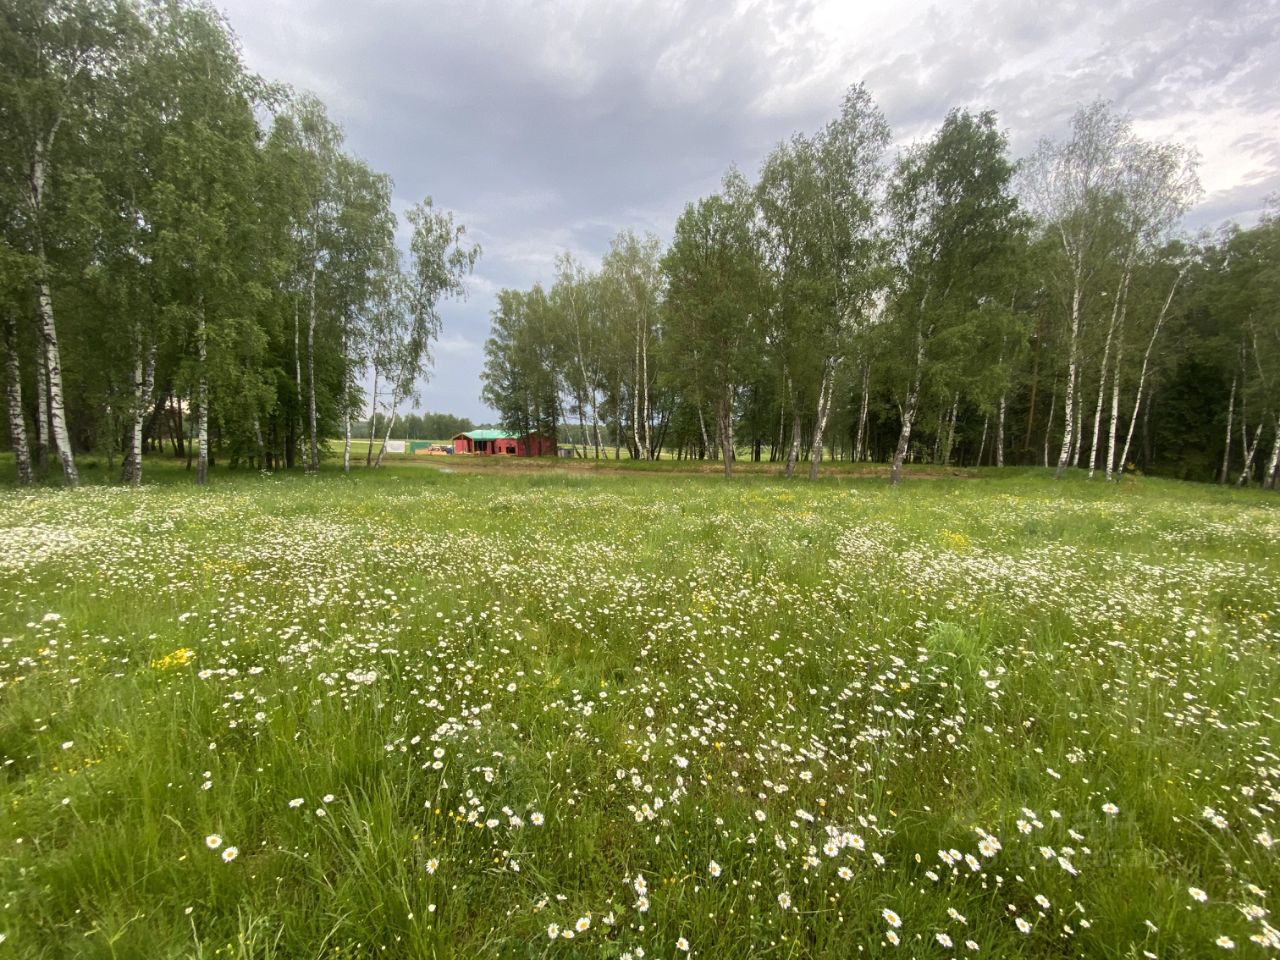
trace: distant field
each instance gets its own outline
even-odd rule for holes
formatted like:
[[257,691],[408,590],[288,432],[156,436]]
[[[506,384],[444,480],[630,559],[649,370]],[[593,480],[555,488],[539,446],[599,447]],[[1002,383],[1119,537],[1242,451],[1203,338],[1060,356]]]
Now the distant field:
[[0,490],[0,857],[0,951],[23,957],[858,957],[862,956],[1193,957],[1280,947],[1269,913],[1280,890],[1279,558],[1280,504],[1273,496],[1145,480],[1111,486],[1026,472],[915,473],[899,491],[849,468],[816,485],[751,472],[732,484],[655,465],[620,471],[559,464],[446,472],[407,465],[310,477],[218,472],[205,491],[161,460],[144,489]]

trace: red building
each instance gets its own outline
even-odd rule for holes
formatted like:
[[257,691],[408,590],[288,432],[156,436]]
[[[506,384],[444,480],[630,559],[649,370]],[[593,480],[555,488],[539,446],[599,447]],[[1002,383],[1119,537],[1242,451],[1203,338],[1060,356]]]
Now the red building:
[[461,433],[453,438],[454,453],[463,453],[493,455],[536,456],[555,456],[558,445],[551,439],[540,434],[530,433],[522,436],[499,430],[485,429]]

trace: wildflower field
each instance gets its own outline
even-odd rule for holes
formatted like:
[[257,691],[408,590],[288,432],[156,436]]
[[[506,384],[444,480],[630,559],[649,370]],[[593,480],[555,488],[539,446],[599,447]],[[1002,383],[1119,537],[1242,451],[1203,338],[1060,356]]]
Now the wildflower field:
[[772,476],[582,475],[552,465],[540,471],[448,473],[420,465],[321,477],[220,476],[204,491],[180,483],[0,493],[0,957],[946,957],[1184,957],[1275,954],[1280,944],[1272,912],[1280,895],[1279,734],[1280,503],[1271,496],[1141,479],[1115,487],[1022,472],[886,486],[880,477],[787,484]]

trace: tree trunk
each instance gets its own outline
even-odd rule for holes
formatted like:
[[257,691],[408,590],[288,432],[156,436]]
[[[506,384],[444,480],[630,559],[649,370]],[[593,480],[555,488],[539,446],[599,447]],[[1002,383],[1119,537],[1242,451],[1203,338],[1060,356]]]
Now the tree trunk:
[[259,416],[255,413],[252,421],[257,457],[257,470],[263,470],[267,469],[267,454],[266,447],[262,433]]
[[891,467],[890,476],[891,485],[896,486],[901,482],[902,466],[908,451],[911,432],[916,414],[925,357],[925,345],[926,339],[921,328],[916,328],[917,352],[913,379],[902,414],[901,430]]
[[208,466],[208,386],[206,366],[207,358],[206,325],[203,303],[198,314],[197,329],[197,344],[199,368],[198,397],[198,453],[196,483],[201,486],[207,482]]
[[[1100,369],[1097,401],[1095,407],[1091,446],[1088,467],[1088,479],[1092,479],[1096,470],[1102,422],[1102,414],[1112,346],[1118,330],[1123,330],[1125,304],[1132,260],[1132,256],[1126,259],[1122,274],[1120,284],[1114,297],[1112,314],[1104,344],[1104,349]],[[1109,458],[1105,472],[1109,480],[1111,472]],[[1118,380],[1118,359],[1116,375]]]
[[[397,410],[399,399],[398,393],[393,392],[391,405],[383,440],[377,458],[373,465],[376,469],[381,466],[386,450],[387,442],[390,438],[390,434],[397,416]],[[372,436],[369,444],[372,444]]]
[[7,385],[7,400],[11,445],[15,456],[18,484],[31,485],[34,481],[30,451],[28,444],[21,392],[20,365],[17,349],[17,336],[16,321],[13,315],[6,312],[3,318],[3,334],[6,357]]
[[999,401],[995,445],[995,458],[996,466],[1000,468],[1004,466],[1004,441],[1007,395],[1002,393]]
[[811,447],[809,479],[812,481],[817,479],[823,451],[823,439],[832,403],[832,396],[834,392],[835,362],[829,357],[825,365],[817,406],[815,429]]
[[914,382],[908,394],[905,406],[903,410],[900,434],[891,466],[890,477],[891,485],[896,486],[900,484],[902,475],[902,466],[908,450],[911,433],[916,413],[919,393],[919,375],[917,371],[917,378]]
[[1245,463],[1236,483],[1236,487],[1245,487],[1250,480],[1255,456],[1263,430],[1263,423],[1261,422],[1257,425],[1252,442],[1245,442]]
[[374,377],[371,398],[371,408],[368,435],[368,445],[366,455],[366,468],[372,465],[372,450],[374,442],[374,433],[376,420],[377,406],[378,371],[375,365],[374,372]]
[[1032,437],[1036,409],[1039,375],[1040,355],[1041,349],[1039,336],[1036,340],[1036,346],[1033,358],[1032,380],[1029,400],[1028,415],[1023,444],[1024,456],[1032,457],[1030,444]]
[[864,455],[865,438],[869,403],[869,386],[870,364],[864,363],[862,369],[861,401],[856,436],[852,458],[856,462],[860,462],[866,459]]
[[65,419],[61,364],[50,288],[47,277],[42,244],[39,253],[41,275],[38,288],[38,313],[49,388],[48,408],[52,446],[62,465],[65,483],[69,486],[77,486],[79,480],[71,447]]
[[786,461],[784,476],[789,479],[793,476],[795,465],[798,459],[801,442],[801,416],[799,406],[794,395],[793,384],[788,376],[786,380],[788,399],[793,411],[792,433]]
[[1075,286],[1072,297],[1070,337],[1068,359],[1068,370],[1066,387],[1064,436],[1055,474],[1055,479],[1060,478],[1069,464],[1075,430],[1076,412],[1074,407],[1078,367],[1078,347],[1081,313],[1081,286],[1077,269]]
[[307,339],[308,421],[310,454],[308,472],[318,472],[319,462],[317,428],[316,395],[314,353],[314,339],[316,323],[316,265],[313,257],[310,280],[308,325],[307,330]]
[[1055,379],[1051,395],[1050,412],[1044,438],[1044,468],[1050,467],[1050,440],[1052,433],[1054,417],[1056,413],[1056,395],[1058,383]]
[[723,462],[724,476],[727,480],[732,477],[733,455],[733,426],[732,422],[733,400],[733,388],[730,384],[726,386],[718,404],[718,426]]
[[1274,427],[1273,445],[1271,454],[1263,478],[1264,489],[1275,490],[1277,482],[1277,474],[1280,469],[1280,416],[1277,416]]
[[981,467],[982,459],[984,453],[988,432],[990,416],[988,414],[984,416],[984,420],[979,449],[977,455],[975,465]]
[[953,452],[958,410],[958,391],[953,395],[953,405],[950,412],[947,438],[943,450],[941,458],[941,463],[945,466],[950,464],[952,451]]
[[343,469],[344,473],[350,473],[351,428],[351,412],[349,408],[344,405],[344,436],[343,459]]
[[135,362],[135,392],[130,445],[126,455],[122,479],[136,486],[141,484],[142,476],[142,460],[145,412],[150,405],[154,382],[155,349],[154,344],[147,352],[144,360],[141,344]]
[[1126,438],[1119,461],[1116,466],[1117,474],[1122,476],[1128,459],[1128,454],[1142,400],[1151,355],[1158,336],[1167,317],[1168,311],[1177,288],[1189,267],[1189,263],[1181,268],[1170,289],[1160,311],[1142,361],[1135,401]]
[[1108,443],[1106,457],[1105,480],[1110,481],[1114,480],[1120,409],[1120,394],[1124,343],[1122,338],[1118,343],[1116,358],[1112,379],[1112,387],[1111,408],[1108,432]]
[[40,338],[36,352],[36,381],[37,403],[36,420],[34,424],[36,445],[35,454],[35,467],[38,476],[42,478],[47,474],[49,462],[50,427],[49,404],[49,391],[46,358],[42,337]]
[[1238,373],[1233,375],[1233,379],[1230,392],[1223,461],[1219,481],[1221,485],[1225,485],[1228,477],[1230,456],[1232,441],[1231,435],[1232,431],[1235,399],[1238,377]]

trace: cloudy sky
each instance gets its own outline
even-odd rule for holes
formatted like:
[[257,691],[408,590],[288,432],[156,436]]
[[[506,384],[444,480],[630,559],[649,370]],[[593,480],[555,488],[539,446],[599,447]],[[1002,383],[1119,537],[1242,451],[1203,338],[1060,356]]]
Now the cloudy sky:
[[1193,227],[1253,219],[1280,184],[1280,0],[1119,0],[1085,3],[1068,0],[952,0],[948,2],[817,0],[738,2],[659,0],[505,0],[221,0],[252,70],[318,94],[347,132],[349,149],[395,179],[398,210],[427,195],[456,213],[485,251],[466,302],[446,305],[434,376],[423,388],[422,408],[489,420],[493,414],[479,400],[479,371],[496,289],[550,280],[556,253],[568,250],[594,265],[619,229],[651,230],[666,240],[683,204],[713,190],[730,162],[752,175],[769,148],[795,131],[814,131],[834,115],[846,87],[863,81],[885,111],[900,146],[928,136],[953,105],[995,109],[1010,133],[1015,154],[1024,154],[1043,136],[1060,137],[1077,106],[1102,96],[1130,115],[1141,136],[1181,141],[1199,150],[1204,197],[1187,221]]

